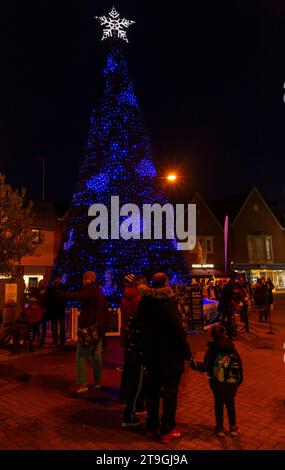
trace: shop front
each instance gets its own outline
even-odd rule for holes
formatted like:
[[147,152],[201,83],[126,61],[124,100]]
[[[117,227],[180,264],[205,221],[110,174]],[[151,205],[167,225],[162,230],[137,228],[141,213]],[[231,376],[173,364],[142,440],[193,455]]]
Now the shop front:
[[242,273],[248,281],[253,284],[258,278],[263,277],[267,280],[269,278],[271,279],[275,287],[276,291],[285,290],[285,264],[251,265],[249,264],[245,265],[236,263],[232,265],[234,270],[238,273]]
[[219,279],[223,279],[227,280],[235,276],[235,273],[230,269],[226,274],[225,271],[224,266],[217,264],[196,264],[191,264],[191,270],[190,274],[193,282],[202,282],[202,281],[206,284],[212,280]]
[[41,266],[25,266],[24,268],[24,272],[23,277],[25,284],[25,291],[29,291],[34,288],[37,288],[40,280],[44,279],[46,272],[46,268]]

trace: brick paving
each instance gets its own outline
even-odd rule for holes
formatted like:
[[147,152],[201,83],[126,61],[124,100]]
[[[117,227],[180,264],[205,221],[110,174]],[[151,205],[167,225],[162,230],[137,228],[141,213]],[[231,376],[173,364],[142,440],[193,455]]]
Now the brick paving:
[[[68,396],[69,387],[73,385],[75,351],[71,347],[65,351],[55,351],[48,347],[39,352],[11,355],[6,351],[0,349],[0,378],[1,396],[0,419],[0,450],[7,450],[127,450],[163,450],[167,449],[188,450],[285,450],[285,365],[283,360],[285,336],[285,295],[280,294],[276,296],[276,307],[272,316],[275,335],[267,335],[268,326],[253,320],[252,324],[258,331],[258,337],[245,334],[240,335],[236,343],[244,361],[245,379],[238,393],[237,404],[237,418],[242,431],[238,438],[217,438],[213,432],[214,421],[213,402],[205,374],[201,374],[188,369],[184,375],[180,389],[177,420],[184,436],[179,440],[170,444],[164,445],[145,437],[143,428],[135,431],[123,430],[120,425],[123,406],[118,401],[120,374],[114,369],[121,361],[122,357],[119,339],[109,339],[109,350],[104,355],[103,391],[90,391],[85,398],[73,399]],[[190,336],[191,347],[198,358],[204,352],[209,336],[205,334]],[[21,382],[16,377],[24,373],[30,374],[30,380]]]

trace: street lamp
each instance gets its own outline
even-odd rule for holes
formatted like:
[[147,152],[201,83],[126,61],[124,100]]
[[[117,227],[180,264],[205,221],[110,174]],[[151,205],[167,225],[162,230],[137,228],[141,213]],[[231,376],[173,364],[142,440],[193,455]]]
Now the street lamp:
[[167,177],[166,177],[168,181],[173,183],[174,182],[175,182],[177,178],[176,174],[170,173],[172,174],[167,175]]

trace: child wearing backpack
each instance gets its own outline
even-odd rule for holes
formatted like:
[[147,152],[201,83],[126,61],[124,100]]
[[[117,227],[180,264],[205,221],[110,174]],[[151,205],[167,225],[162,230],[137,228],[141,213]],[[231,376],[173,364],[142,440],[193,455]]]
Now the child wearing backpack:
[[235,397],[239,386],[243,380],[243,372],[241,359],[233,343],[226,335],[226,329],[221,325],[214,325],[211,330],[212,341],[208,343],[208,349],[205,355],[203,367],[208,372],[209,384],[214,396],[216,424],[215,432],[217,436],[221,437],[225,436],[223,421],[224,407],[226,407],[229,421],[229,432],[231,436],[237,436],[239,431],[239,427],[236,422],[235,401]]

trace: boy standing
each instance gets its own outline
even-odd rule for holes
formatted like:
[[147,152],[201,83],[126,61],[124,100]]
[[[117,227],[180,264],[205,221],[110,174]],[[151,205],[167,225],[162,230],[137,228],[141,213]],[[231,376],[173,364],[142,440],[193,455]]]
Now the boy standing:
[[208,372],[209,384],[214,396],[215,408],[216,426],[215,431],[217,436],[221,437],[225,437],[223,422],[224,405],[226,406],[229,423],[229,431],[231,436],[237,436],[239,431],[239,427],[236,423],[235,398],[239,386],[243,380],[242,361],[232,341],[227,337],[225,328],[221,325],[215,325],[211,330],[212,341],[208,343],[208,349],[204,358],[204,369]]

